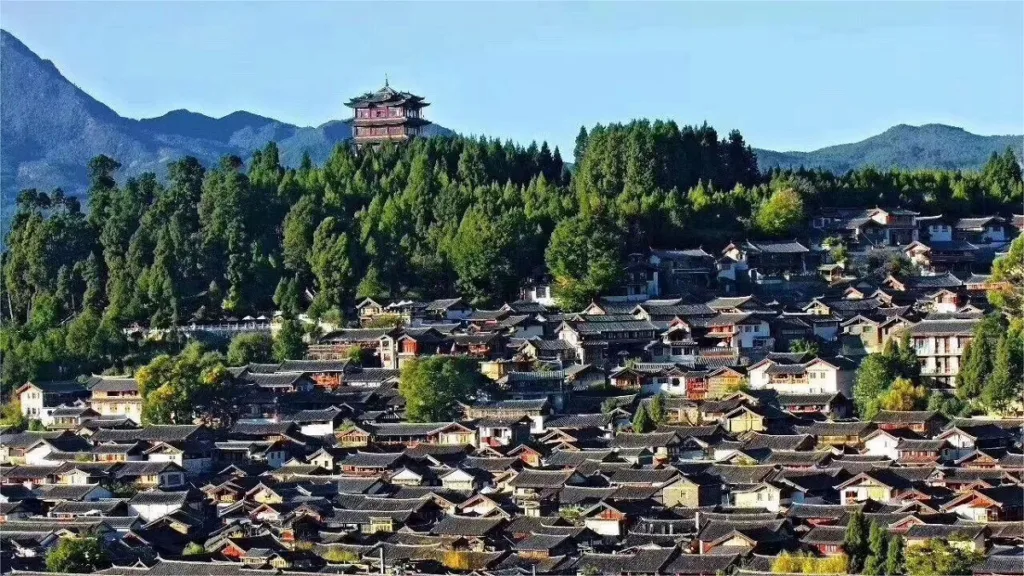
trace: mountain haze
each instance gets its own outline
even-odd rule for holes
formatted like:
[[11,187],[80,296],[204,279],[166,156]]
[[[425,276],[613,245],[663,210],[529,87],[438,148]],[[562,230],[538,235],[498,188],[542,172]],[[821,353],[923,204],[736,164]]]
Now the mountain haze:
[[[60,186],[68,193],[83,193],[87,186],[87,161],[99,154],[107,154],[122,163],[122,175],[130,176],[152,171],[163,176],[167,162],[191,154],[210,166],[226,154],[236,154],[244,159],[270,141],[277,141],[284,165],[297,166],[306,151],[317,164],[325,160],[336,145],[351,139],[351,127],[346,121],[334,120],[316,127],[301,127],[240,110],[218,119],[188,110],[175,110],[158,117],[138,120],[123,117],[66,79],[51,61],[42,59],[11,34],[0,29],[0,180],[3,203],[8,205],[19,190],[32,187],[46,191]],[[993,151],[1001,152],[1011,145],[1020,153],[1022,136],[977,136],[959,128],[941,125],[910,126],[900,125],[860,142],[829,147],[811,152],[778,152],[756,149],[760,167],[819,167],[840,172],[865,166],[972,170],[979,168]],[[431,124],[428,135],[451,135],[452,130]]]

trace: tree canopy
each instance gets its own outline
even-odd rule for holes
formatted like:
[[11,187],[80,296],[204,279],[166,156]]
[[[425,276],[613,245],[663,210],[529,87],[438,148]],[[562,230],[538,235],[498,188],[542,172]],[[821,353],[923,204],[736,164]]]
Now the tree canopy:
[[225,359],[220,353],[206,351],[199,343],[192,343],[177,356],[161,355],[140,370],[136,376],[143,399],[143,410],[142,415],[144,422],[152,424],[188,424],[198,418],[207,421],[214,421],[229,413],[225,408],[232,396],[231,385],[233,381],[225,366]]
[[458,412],[457,402],[465,402],[474,397],[483,383],[475,361],[467,358],[447,356],[433,356],[425,358],[412,359],[402,367],[399,390],[406,402],[406,419],[412,422],[435,422],[453,419]]
[[76,537],[72,538],[60,538],[57,544],[48,551],[46,558],[46,567],[49,572],[72,573],[92,573],[110,566],[110,561],[99,537]]

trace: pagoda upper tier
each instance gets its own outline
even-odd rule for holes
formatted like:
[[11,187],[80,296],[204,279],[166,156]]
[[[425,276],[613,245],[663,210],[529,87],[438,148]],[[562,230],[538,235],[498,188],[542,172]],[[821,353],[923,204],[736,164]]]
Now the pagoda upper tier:
[[422,116],[422,109],[429,105],[423,97],[393,89],[385,82],[384,87],[377,91],[353,98],[346,102],[346,106],[354,109],[353,126],[353,136],[357,145],[374,144],[389,141],[402,141],[421,134],[424,126],[431,123]]

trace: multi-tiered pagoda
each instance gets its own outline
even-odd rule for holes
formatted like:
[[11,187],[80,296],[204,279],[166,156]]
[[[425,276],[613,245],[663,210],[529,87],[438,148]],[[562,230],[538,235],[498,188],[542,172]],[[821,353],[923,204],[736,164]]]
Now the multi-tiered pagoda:
[[354,141],[359,146],[376,144],[389,141],[403,141],[420,134],[430,122],[423,118],[422,109],[429,105],[422,97],[406,92],[399,92],[390,87],[386,79],[383,89],[348,100],[346,105],[354,109],[355,114],[352,120]]

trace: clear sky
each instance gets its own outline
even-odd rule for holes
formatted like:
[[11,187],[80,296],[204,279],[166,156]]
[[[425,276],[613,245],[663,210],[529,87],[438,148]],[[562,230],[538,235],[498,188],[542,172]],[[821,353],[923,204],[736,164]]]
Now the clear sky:
[[0,2],[0,24],[42,57],[53,60],[66,77],[124,116],[149,118],[180,107],[218,117],[242,109],[301,125],[315,125],[349,115],[342,103],[349,97],[381,86],[386,73],[394,87],[423,95],[433,104],[426,112],[434,121],[464,133],[553,142],[569,155],[579,126],[648,117],[694,124],[708,121],[722,133],[738,127],[753,146],[782,150],[804,150],[861,139],[896,124],[949,123],[983,134],[1024,133],[1024,2],[663,2],[659,3],[389,2],[14,2]]

